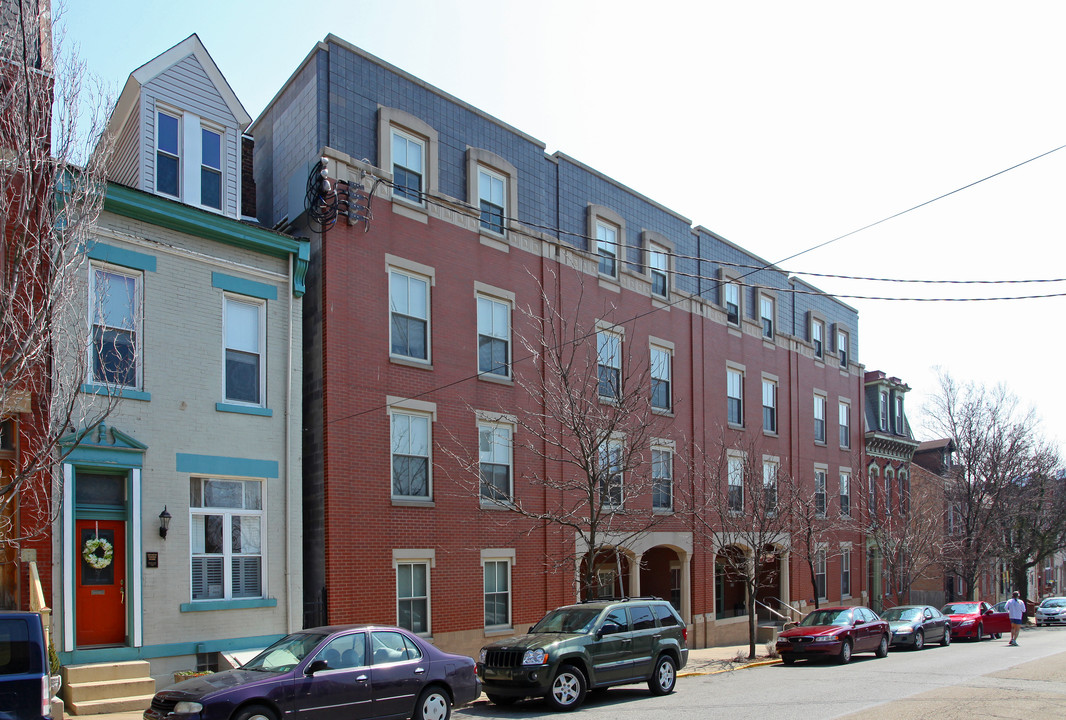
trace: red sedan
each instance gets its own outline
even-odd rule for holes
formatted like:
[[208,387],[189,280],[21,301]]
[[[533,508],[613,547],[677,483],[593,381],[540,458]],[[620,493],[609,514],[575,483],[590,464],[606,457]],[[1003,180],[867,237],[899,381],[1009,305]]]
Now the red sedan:
[[785,665],[791,665],[799,658],[832,658],[841,664],[849,663],[854,652],[873,652],[880,659],[888,654],[890,638],[889,622],[882,620],[870,609],[859,606],[843,606],[817,609],[811,612],[797,625],[782,632],[778,637],[776,648]]
[[1010,621],[1007,612],[996,612],[991,605],[983,601],[967,601],[950,603],[941,608],[941,612],[949,617],[951,622],[951,634],[953,639],[968,638],[979,641],[986,636],[997,638],[1003,633],[1010,633]]

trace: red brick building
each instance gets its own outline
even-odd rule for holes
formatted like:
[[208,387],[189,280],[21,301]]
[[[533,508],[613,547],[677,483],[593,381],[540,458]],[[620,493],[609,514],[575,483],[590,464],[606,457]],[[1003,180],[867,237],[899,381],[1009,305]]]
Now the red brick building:
[[[578,575],[591,561],[599,593],[668,596],[687,619],[694,647],[746,638],[747,625],[734,615],[736,586],[715,565],[721,552],[756,555],[773,573],[758,597],[781,613],[816,601],[862,603],[865,572],[862,534],[836,518],[851,516],[852,483],[863,470],[863,385],[855,310],[686,218],[508,125],[330,35],[313,50],[253,126],[260,222],[311,233],[312,255],[305,299],[305,584],[308,623],[372,621],[405,624],[450,648],[474,653],[489,635],[519,631],[552,607],[579,598]],[[762,548],[745,547],[716,523],[707,499],[729,488],[733,465],[746,462],[764,474],[762,497],[732,495],[738,517],[789,481],[826,496],[815,578],[791,554],[792,539],[780,532]],[[591,454],[617,470],[594,497],[613,506],[593,558],[584,557],[583,533],[557,519],[584,501],[568,482],[580,474],[557,407],[565,401],[612,427]],[[582,382],[541,394],[560,379],[549,367],[554,356],[572,359],[567,372]],[[644,421],[629,425],[613,411],[631,400]],[[327,159],[328,183],[321,182],[320,154]],[[639,386],[644,405],[624,394]],[[550,511],[554,522],[529,517]]]

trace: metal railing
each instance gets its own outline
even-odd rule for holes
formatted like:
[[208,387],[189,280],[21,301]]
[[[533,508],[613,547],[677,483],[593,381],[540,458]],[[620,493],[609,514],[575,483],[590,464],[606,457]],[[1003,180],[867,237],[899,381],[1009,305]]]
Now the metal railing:
[[[802,619],[805,614],[791,605],[776,597],[771,596],[764,599],[768,601],[775,601],[778,605],[796,615],[798,619]],[[760,601],[756,599],[755,603],[764,608],[784,621],[788,622],[794,619],[791,615],[787,616],[781,613]]]

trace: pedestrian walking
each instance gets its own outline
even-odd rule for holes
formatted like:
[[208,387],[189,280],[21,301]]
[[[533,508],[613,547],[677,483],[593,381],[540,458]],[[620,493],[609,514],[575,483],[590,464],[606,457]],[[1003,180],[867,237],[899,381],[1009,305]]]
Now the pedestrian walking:
[[1017,639],[1024,621],[1025,609],[1025,603],[1021,600],[1019,591],[1014,591],[1011,599],[1006,602],[1005,607],[1010,619],[1011,625],[1011,638],[1007,645],[1011,646],[1018,646]]

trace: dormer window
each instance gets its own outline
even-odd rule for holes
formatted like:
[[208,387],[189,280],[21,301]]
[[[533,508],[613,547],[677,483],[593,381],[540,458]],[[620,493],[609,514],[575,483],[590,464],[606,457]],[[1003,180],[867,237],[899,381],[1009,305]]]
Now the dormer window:
[[222,166],[221,162],[222,150],[222,134],[202,126],[201,131],[201,194],[200,205],[218,210],[222,209]]
[[394,195],[417,204],[423,204],[423,185],[425,142],[393,127],[392,134],[392,152],[394,183]]
[[180,197],[180,121],[177,116],[160,111],[157,115],[157,150],[156,173],[156,192],[175,197]]

